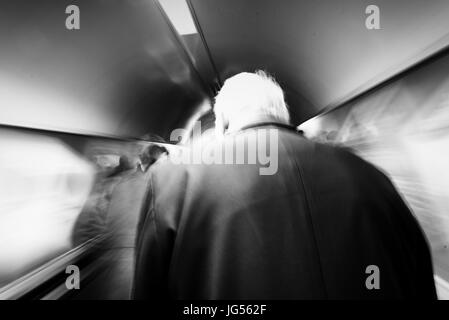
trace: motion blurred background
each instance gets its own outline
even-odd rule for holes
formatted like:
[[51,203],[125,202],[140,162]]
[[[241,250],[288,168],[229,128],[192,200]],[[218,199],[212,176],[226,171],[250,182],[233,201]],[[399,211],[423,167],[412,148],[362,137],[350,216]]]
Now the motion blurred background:
[[318,141],[346,147],[383,170],[392,180],[414,212],[427,236],[432,250],[437,281],[449,281],[449,106],[449,58],[447,54],[443,54],[378,88],[336,109],[308,121],[299,126],[307,136]]

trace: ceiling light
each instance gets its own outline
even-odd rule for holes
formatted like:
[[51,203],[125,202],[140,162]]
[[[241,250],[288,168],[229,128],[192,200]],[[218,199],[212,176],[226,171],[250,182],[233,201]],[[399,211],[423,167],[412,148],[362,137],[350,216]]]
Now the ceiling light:
[[191,13],[187,4],[185,0],[159,0],[159,2],[175,28],[180,35],[196,34],[197,32]]

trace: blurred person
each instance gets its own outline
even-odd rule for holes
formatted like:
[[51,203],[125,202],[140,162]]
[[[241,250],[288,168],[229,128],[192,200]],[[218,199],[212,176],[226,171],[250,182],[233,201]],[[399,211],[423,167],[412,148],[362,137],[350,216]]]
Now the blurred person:
[[160,159],[167,155],[168,155],[168,150],[163,146],[151,143],[150,145],[145,147],[139,156],[138,168],[143,172],[146,172],[150,166]]
[[88,198],[82,210],[75,223],[72,234],[72,240],[73,246],[77,246],[97,236],[103,235],[106,231],[106,224],[107,214],[113,191],[116,186],[132,167],[129,157],[125,155],[121,155],[116,166],[111,167],[107,166],[101,166],[97,161],[97,171],[92,189]]
[[[83,299],[127,300],[131,298],[132,283],[134,276],[134,265],[135,247],[138,221],[142,213],[142,209],[151,197],[148,191],[149,177],[148,168],[163,160],[168,154],[167,149],[163,146],[151,143],[143,148],[140,154],[137,168],[127,172],[115,186],[111,194],[105,222],[105,231],[106,239],[102,246],[103,252],[101,259],[104,266],[101,273],[96,277],[89,290],[85,290],[90,296],[82,296]],[[126,168],[132,168],[125,159],[119,163]]]
[[[254,137],[270,129],[277,133],[278,170],[273,175],[262,175],[259,170],[262,164],[177,164],[167,161],[148,171],[149,187],[147,205],[143,212],[138,240],[134,295],[136,299],[388,299],[436,299],[431,258],[426,240],[416,220],[388,178],[374,167],[346,150],[308,140],[289,125],[289,114],[282,90],[275,80],[263,72],[239,74],[227,80],[217,96],[214,108],[217,130],[225,136],[217,143],[224,145],[243,139],[246,148],[258,149],[262,147]],[[371,270],[378,270],[377,279],[375,274]]]

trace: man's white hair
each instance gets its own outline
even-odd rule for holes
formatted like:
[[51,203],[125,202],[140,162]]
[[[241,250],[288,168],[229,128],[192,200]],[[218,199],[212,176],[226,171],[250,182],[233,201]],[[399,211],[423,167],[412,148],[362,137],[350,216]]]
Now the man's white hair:
[[246,72],[238,74],[226,80],[224,85],[215,99],[214,111],[218,122],[220,121],[232,123],[234,121],[245,119],[266,118],[270,118],[278,122],[286,124],[290,122],[289,112],[284,97],[283,91],[274,78],[263,71],[258,70],[254,73],[248,73]]

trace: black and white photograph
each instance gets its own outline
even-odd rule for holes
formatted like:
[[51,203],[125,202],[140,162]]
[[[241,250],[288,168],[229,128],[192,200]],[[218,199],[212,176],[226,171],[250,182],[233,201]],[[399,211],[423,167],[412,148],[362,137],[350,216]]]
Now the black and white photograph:
[[307,300],[402,300],[425,301],[449,300],[449,0],[0,0],[0,300],[132,300],[143,304],[172,303],[174,315],[180,319],[262,319],[280,309],[276,302]]

